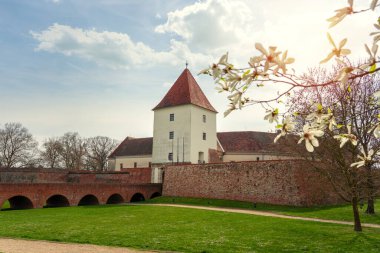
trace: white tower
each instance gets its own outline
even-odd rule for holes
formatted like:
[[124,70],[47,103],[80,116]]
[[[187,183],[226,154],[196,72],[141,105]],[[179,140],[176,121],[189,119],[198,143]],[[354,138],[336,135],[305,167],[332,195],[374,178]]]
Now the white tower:
[[153,141],[152,164],[175,163],[201,163],[209,161],[209,150],[217,150],[216,123],[216,111],[210,103],[195,80],[190,71],[186,68],[179,77],[159,104],[153,109],[154,113],[154,126]]

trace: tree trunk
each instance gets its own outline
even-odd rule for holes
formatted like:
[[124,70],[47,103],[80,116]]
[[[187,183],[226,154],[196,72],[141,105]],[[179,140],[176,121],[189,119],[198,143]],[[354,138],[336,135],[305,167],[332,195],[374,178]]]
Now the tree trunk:
[[354,231],[359,232],[363,231],[362,230],[362,228],[360,218],[358,207],[358,199],[357,197],[353,197],[352,200],[352,205],[354,217]]
[[368,197],[367,205],[366,214],[369,214],[374,215],[375,213],[374,200],[375,199],[371,196]]
[[374,191],[375,191],[374,187],[372,171],[372,169],[370,166],[366,168],[367,172],[367,196],[368,194],[367,208],[365,212],[372,215],[375,214],[374,199]]

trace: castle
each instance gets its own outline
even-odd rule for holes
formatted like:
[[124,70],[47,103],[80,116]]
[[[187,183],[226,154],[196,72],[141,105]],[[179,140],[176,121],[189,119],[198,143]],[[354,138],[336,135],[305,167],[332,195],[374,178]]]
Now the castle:
[[247,131],[241,132],[217,132],[216,111],[205,95],[189,70],[186,67],[162,100],[153,108],[154,114],[154,126],[153,137],[145,138],[139,138],[127,137],[114,151],[109,157],[109,163],[110,169],[117,171],[129,168],[139,168],[148,167],[157,168],[166,164],[187,164],[216,163],[238,161],[284,160],[295,158],[286,146],[273,143],[275,133]]

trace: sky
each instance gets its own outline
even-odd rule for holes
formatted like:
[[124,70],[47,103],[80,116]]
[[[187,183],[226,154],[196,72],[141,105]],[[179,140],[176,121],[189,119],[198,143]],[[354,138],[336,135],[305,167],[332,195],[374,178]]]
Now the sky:
[[[330,47],[325,34],[329,31],[336,42],[348,37],[347,47],[352,50],[352,59],[359,59],[365,54],[364,43],[370,43],[369,34],[378,15],[373,13],[350,16],[336,27],[329,29],[326,19],[334,15],[334,10],[348,5],[346,1],[321,0],[317,1],[293,0],[282,1],[270,0],[204,0],[200,1],[176,0],[0,0],[0,127],[9,122],[21,122],[40,142],[52,136],[60,136],[67,132],[77,132],[84,137],[101,135],[122,141],[126,136],[141,137],[151,137],[153,133],[153,108],[157,105],[183,70],[187,60],[190,70],[213,106],[218,110],[217,131],[271,131],[275,127],[264,121],[265,110],[259,106],[253,106],[234,112],[224,119],[223,114],[228,105],[227,95],[217,93],[211,77],[197,74],[227,51],[235,66],[245,66],[251,56],[258,55],[253,45],[260,41],[265,47],[276,46],[281,50],[288,50],[288,55],[297,59],[293,67],[299,75],[310,67],[318,66],[320,61],[329,53]],[[261,97],[273,96],[281,88],[273,85],[253,92]],[[367,6],[370,1],[355,0],[354,7]]]

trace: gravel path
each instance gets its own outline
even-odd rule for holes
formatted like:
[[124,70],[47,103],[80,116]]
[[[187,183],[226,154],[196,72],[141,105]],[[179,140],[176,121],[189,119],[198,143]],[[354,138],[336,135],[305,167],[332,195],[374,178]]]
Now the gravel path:
[[[160,252],[158,251],[140,251],[132,249],[86,244],[63,243],[43,241],[39,241],[18,239],[0,238],[0,253],[77,253],[147,253]],[[336,224],[353,225],[353,222],[330,220],[302,217],[291,216],[267,212],[251,210],[240,209],[197,206],[173,204],[140,204],[143,205],[148,205],[165,206],[185,208],[219,211],[234,213],[238,213],[273,217],[297,220],[301,220]],[[376,224],[370,224],[362,223],[362,227],[380,228],[380,225]]]
[[[314,218],[302,217],[296,216],[292,216],[280,214],[269,212],[250,210],[245,209],[227,208],[210,207],[200,206],[187,205],[175,204],[140,204],[143,205],[150,205],[165,206],[178,207],[196,209],[219,211],[235,213],[249,214],[263,216],[282,218],[289,219],[309,221],[313,221],[317,222],[337,224],[350,225],[354,226],[354,223],[345,221],[330,220]],[[380,228],[380,224],[374,224],[362,223],[362,227]]]
[[124,248],[102,246],[87,244],[61,243],[55,242],[39,241],[16,239],[0,238],[0,252],[5,253],[149,253],[154,251],[141,251]]

